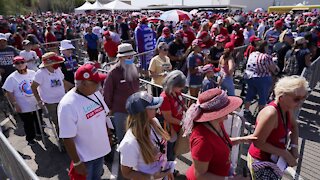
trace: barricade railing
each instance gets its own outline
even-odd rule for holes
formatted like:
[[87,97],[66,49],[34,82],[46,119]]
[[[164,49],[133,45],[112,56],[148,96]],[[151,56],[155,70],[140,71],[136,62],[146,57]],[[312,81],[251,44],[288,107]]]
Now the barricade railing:
[[238,68],[240,68],[244,66],[245,66],[244,58],[244,54],[248,46],[249,45],[242,45],[244,46],[235,47],[233,52],[232,54],[235,62]]
[[312,91],[316,86],[320,79],[320,74],[319,76],[320,68],[320,56],[314,61],[313,61],[309,67],[305,67],[302,73],[301,72],[301,77],[304,77],[309,82],[309,86]]
[[23,159],[19,154],[9,142],[2,132],[0,132],[0,164],[4,171],[6,176],[11,180],[39,180],[39,179],[36,175],[25,162]]
[[[74,54],[75,55],[77,56],[80,61],[82,61],[86,58],[88,57],[87,54],[86,50],[84,46],[83,39],[79,38],[78,39],[74,39],[70,40],[74,46],[75,47]],[[55,53],[60,54],[59,46],[61,41],[57,41],[53,42],[45,43],[40,44],[41,48],[44,52],[57,52]]]

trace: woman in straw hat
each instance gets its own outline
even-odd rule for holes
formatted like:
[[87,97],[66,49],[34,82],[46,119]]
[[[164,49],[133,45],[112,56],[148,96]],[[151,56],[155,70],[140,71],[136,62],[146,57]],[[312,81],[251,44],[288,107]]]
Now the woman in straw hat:
[[238,97],[228,96],[225,91],[215,88],[216,89],[211,89],[200,94],[196,104],[192,104],[188,110],[183,121],[184,136],[190,134],[190,146],[193,164],[188,170],[186,174],[187,178],[191,180],[202,179],[213,179],[217,180],[219,179],[223,180],[231,174],[229,174],[230,168],[230,153],[232,146],[241,143],[250,141],[257,138],[250,136],[230,138],[229,137],[226,132],[223,125],[223,121],[227,119],[228,114],[232,112],[241,106],[242,102],[241,98]]
[[53,52],[47,52],[42,57],[42,62],[39,66],[40,69],[37,71],[33,80],[31,87],[39,106],[43,107],[44,104],[48,110],[49,115],[52,119],[52,120],[56,127],[58,133],[58,127],[57,108],[58,104],[62,98],[65,94],[66,87],[68,82],[64,80],[64,76],[60,68],[60,63],[64,63],[64,59]]

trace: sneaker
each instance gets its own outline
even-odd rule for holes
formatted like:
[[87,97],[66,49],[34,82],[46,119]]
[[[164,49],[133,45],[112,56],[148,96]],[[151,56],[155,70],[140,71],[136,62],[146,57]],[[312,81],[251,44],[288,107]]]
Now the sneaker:
[[246,120],[248,122],[253,125],[255,125],[256,119],[255,118],[250,111],[244,111],[244,117]]
[[35,145],[36,143],[36,141],[32,140],[30,141],[28,141],[28,145],[31,146]]

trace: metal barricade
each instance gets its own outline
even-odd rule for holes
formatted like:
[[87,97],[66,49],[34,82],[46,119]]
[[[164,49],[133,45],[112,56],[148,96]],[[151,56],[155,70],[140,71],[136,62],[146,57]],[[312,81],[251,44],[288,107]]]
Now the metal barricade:
[[9,142],[2,132],[0,132],[0,163],[8,179],[13,180],[39,180],[39,179],[33,171],[28,166],[23,159],[19,154]]
[[235,47],[233,52],[232,53],[234,60],[236,64],[237,68],[241,68],[241,67],[245,66],[244,55],[245,52],[248,46],[249,45],[242,45],[244,46]]
[[320,57],[319,57],[314,61],[313,61],[309,67],[305,68],[304,69],[301,75],[301,77],[307,78],[306,79],[309,83],[310,89],[313,90],[316,86],[320,79],[319,73],[320,69]]
[[[80,61],[82,61],[86,58],[88,58],[88,56],[86,50],[84,46],[83,40],[80,38],[76,39],[70,40],[74,46],[75,48],[74,53],[75,57],[76,55]],[[61,41],[54,41],[56,42],[42,43],[41,45],[41,49],[45,52],[57,52],[55,53],[60,54],[59,46]]]

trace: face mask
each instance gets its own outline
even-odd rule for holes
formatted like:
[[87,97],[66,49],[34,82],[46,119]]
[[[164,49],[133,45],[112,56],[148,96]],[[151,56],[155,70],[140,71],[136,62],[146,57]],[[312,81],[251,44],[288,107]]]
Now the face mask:
[[130,59],[126,59],[124,60],[125,64],[130,65],[134,63],[134,59],[132,58]]
[[60,64],[55,64],[51,66],[55,69],[58,69],[60,66]]

